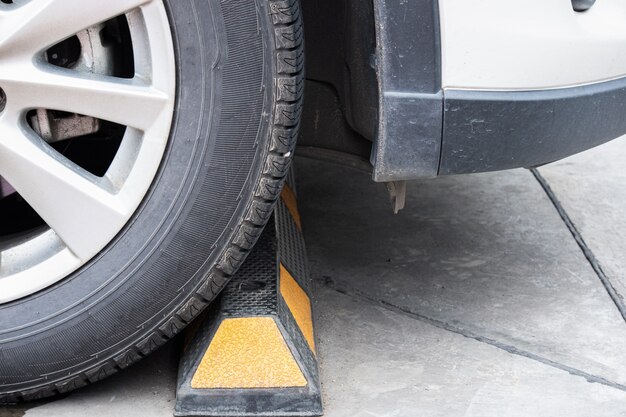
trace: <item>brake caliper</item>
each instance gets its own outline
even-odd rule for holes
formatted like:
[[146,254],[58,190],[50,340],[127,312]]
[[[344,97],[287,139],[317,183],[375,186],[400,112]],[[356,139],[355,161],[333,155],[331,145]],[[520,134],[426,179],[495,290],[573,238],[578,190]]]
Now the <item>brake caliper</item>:
[[[46,54],[48,62],[57,66],[85,72],[109,75],[113,75],[113,49],[111,45],[106,43],[102,34],[105,29],[105,24],[98,24],[80,32],[75,36],[51,48]],[[43,109],[39,109],[30,116],[31,127],[47,142],[51,143],[97,133],[100,128],[100,121],[95,118],[82,115]]]

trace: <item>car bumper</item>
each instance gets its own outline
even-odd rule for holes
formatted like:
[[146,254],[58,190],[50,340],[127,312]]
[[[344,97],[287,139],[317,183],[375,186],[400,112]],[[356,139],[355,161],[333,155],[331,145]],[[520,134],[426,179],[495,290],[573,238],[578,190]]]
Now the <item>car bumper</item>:
[[452,174],[480,172],[542,165],[591,148],[626,133],[626,25],[614,25],[621,15],[626,18],[626,4],[620,0],[603,0],[584,13],[575,12],[569,1],[532,0],[520,6],[509,1],[491,0],[476,3],[457,0],[398,2],[391,0],[374,0],[377,35],[376,68],[379,85],[379,126],[372,159],[375,181],[393,181]]

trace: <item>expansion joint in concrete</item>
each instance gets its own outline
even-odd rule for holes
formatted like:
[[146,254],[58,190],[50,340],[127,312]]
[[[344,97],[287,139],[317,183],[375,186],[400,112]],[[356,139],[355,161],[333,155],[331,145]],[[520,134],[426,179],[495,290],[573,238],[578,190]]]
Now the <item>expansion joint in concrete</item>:
[[581,377],[591,383],[597,383],[626,392],[626,385],[614,382],[600,376],[594,375],[586,372],[555,361],[506,343],[484,336],[477,334],[470,330],[451,323],[436,319],[415,311],[410,310],[407,308],[398,306],[383,300],[377,299],[359,290],[345,287],[338,284],[332,277],[325,276],[321,278],[314,278],[317,283],[329,289],[349,297],[357,299],[376,305],[385,309],[410,318],[415,319],[443,330],[458,334],[462,336],[494,347],[505,351],[511,354],[523,357],[566,372],[574,376]]
[[541,186],[557,211],[559,215],[580,248],[587,260],[616,306],[622,317],[626,322],[626,306],[621,296],[612,284],[610,279],[605,273],[598,260],[591,249],[587,244],[582,235],[566,211],[547,181],[536,168],[530,170]]

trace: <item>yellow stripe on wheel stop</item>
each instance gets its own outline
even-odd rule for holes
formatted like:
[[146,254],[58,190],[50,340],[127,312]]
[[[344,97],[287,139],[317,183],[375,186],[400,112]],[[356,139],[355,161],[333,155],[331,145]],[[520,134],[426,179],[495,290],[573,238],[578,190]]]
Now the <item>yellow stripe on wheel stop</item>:
[[309,297],[285,267],[280,263],[280,292],[310,348],[313,353],[315,353],[315,345],[313,325],[311,303]]
[[274,319],[270,317],[250,317],[248,318],[232,318],[223,320],[212,340],[191,382],[191,387],[195,389],[214,389],[225,388],[230,389],[239,388],[243,389],[262,388],[299,387],[306,386],[307,382],[284,339]]
[[302,229],[300,214],[298,208],[296,196],[292,189],[286,184],[285,184],[281,194],[281,198],[290,213],[292,218],[298,229],[301,231]]

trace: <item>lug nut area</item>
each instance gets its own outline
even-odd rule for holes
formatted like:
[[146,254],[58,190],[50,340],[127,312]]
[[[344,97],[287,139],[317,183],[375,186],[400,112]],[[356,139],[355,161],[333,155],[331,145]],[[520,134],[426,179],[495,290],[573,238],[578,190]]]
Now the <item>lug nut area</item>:
[[7,100],[5,92],[0,87],[0,113],[4,111],[6,104]]

